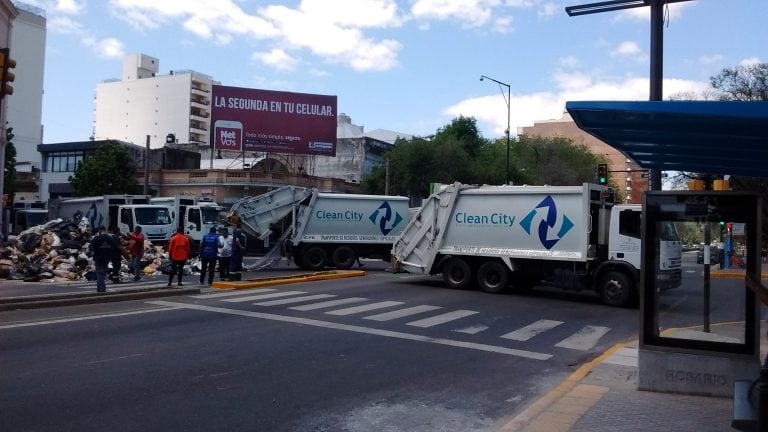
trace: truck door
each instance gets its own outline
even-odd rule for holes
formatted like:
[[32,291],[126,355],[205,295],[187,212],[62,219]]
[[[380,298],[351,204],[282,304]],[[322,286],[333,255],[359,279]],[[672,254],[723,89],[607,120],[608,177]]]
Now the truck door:
[[187,234],[194,239],[201,239],[203,234],[202,231],[202,223],[201,212],[200,208],[196,207],[187,207],[186,216],[183,222]]

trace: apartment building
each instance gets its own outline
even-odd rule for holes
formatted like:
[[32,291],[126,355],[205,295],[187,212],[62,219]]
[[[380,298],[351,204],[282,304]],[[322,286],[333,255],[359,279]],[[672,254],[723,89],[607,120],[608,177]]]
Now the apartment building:
[[122,79],[108,80],[97,85],[95,99],[93,134],[94,140],[113,139],[144,146],[149,135],[150,148],[160,148],[164,146],[169,135],[173,136],[176,142],[189,143],[204,147],[209,146],[211,97],[212,85],[220,84],[207,75],[190,70],[173,70],[165,75],[159,75],[159,59],[143,54],[131,54],[124,57]]
[[647,171],[640,168],[638,164],[616,149],[578,128],[568,113],[564,112],[562,119],[536,121],[533,126],[518,128],[518,134],[530,136],[539,136],[547,138],[561,137],[570,139],[576,144],[580,144],[586,146],[592,154],[605,156],[608,160],[610,178],[613,184],[621,188],[626,203],[642,204],[643,194],[648,188]]
[[17,62],[14,70],[15,80],[12,84],[14,91],[13,95],[7,97],[7,116],[5,126],[13,128],[14,137],[12,141],[16,150],[16,170],[20,173],[30,173],[34,170],[39,170],[41,161],[40,156],[36,149],[43,139],[42,112],[46,39],[46,19],[44,10],[26,3],[13,1],[19,13],[13,20],[10,48],[11,57]]

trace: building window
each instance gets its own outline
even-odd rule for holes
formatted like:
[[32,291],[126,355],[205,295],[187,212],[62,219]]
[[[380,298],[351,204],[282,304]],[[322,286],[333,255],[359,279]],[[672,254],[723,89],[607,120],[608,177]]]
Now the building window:
[[74,172],[79,164],[83,159],[84,155],[84,151],[72,151],[68,152],[51,152],[46,155],[45,172]]

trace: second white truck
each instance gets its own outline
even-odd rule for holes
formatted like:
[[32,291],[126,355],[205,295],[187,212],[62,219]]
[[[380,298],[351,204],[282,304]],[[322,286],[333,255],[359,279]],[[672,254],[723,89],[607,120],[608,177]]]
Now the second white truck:
[[[429,274],[442,274],[445,284],[453,288],[467,288],[474,285],[487,292],[499,292],[510,286],[521,288],[531,287],[546,279],[566,289],[594,289],[606,304],[617,306],[631,306],[637,302],[641,258],[640,249],[641,206],[637,205],[613,205],[613,192],[607,187],[586,183],[580,186],[474,186],[455,183],[431,195],[394,243],[392,254],[399,268],[412,273]],[[659,242],[659,258],[656,286],[662,289],[677,287],[681,282],[681,259],[682,247],[673,224],[668,223]]]
[[217,227],[220,223],[220,218],[223,208],[215,202],[211,200],[193,196],[177,196],[168,197],[155,197],[151,199],[151,204],[164,206],[169,209],[174,227],[182,227],[194,243],[199,243],[204,235],[208,233],[211,227]]

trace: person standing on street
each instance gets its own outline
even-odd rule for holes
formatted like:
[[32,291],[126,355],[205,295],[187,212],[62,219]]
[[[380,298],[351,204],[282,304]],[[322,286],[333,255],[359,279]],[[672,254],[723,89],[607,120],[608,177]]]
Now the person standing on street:
[[131,265],[134,275],[133,281],[139,281],[141,277],[141,259],[144,253],[144,237],[142,233],[142,226],[136,226],[133,232],[126,235],[129,240],[129,250],[131,258]]
[[106,282],[107,266],[114,255],[119,248],[113,237],[108,234],[105,226],[99,226],[97,235],[91,240],[89,248],[93,255],[94,265],[96,276],[96,280],[97,292],[102,293],[106,292]]
[[230,261],[232,254],[232,248],[233,244],[232,237],[229,236],[227,228],[222,228],[221,235],[218,240],[218,254],[220,274],[220,278],[222,281],[229,280]]
[[189,238],[185,235],[183,227],[179,227],[174,235],[172,236],[168,246],[169,257],[171,261],[171,270],[167,287],[169,289],[172,285],[174,275],[178,274],[178,285],[179,287],[183,286],[182,280],[183,268],[187,260],[190,257],[191,251]]
[[218,245],[219,236],[216,232],[216,228],[211,226],[209,233],[202,238],[200,245],[201,271],[200,278],[199,280],[201,285],[205,283],[206,275],[208,275],[207,284],[211,285],[213,281],[217,259]]
[[122,263],[122,246],[120,229],[115,225],[110,231],[115,243],[117,246],[117,248],[113,255],[110,259],[112,266],[112,272],[110,278],[112,282],[117,284],[121,283],[120,275],[121,271]]
[[239,276],[242,269],[243,256],[246,248],[246,242],[244,234],[239,223],[237,223],[233,231],[232,240],[232,254],[230,262],[230,277],[239,280]]

